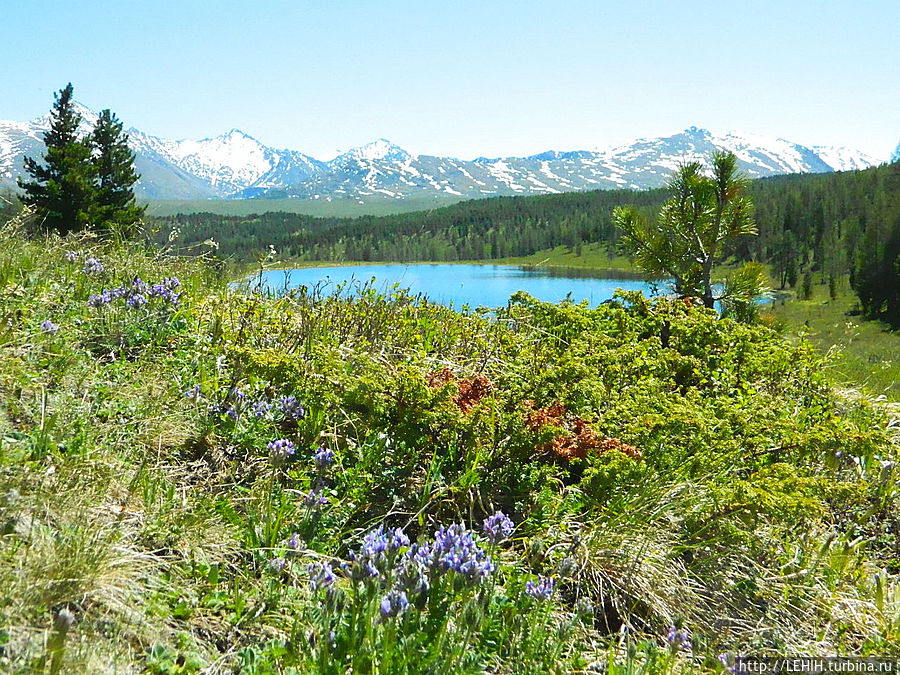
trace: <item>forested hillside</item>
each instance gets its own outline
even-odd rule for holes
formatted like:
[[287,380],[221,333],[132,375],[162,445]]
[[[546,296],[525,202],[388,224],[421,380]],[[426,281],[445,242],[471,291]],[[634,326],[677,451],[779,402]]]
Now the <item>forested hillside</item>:
[[[487,260],[523,256],[564,244],[576,252],[586,243],[604,242],[612,252],[618,235],[610,219],[615,206],[633,203],[651,215],[668,196],[665,190],[587,192],[535,197],[505,197],[471,201],[435,210],[382,217],[318,218],[281,212],[235,218],[205,213],[175,216],[154,221],[156,241],[173,241],[176,247],[214,240],[218,246],[218,255],[240,261],[254,260],[261,250],[273,245],[281,256],[302,261],[430,261]],[[861,171],[828,174],[784,176],[753,181],[748,192],[755,205],[759,236],[739,239],[731,253],[739,259],[772,263],[777,287],[797,286],[804,274],[818,273],[824,282],[848,274],[867,312],[898,323],[898,276],[893,264],[900,252],[900,163]]]

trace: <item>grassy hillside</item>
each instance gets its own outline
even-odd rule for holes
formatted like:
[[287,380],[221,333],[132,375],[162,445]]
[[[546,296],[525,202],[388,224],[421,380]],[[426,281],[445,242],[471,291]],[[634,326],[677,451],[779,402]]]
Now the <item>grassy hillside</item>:
[[820,357],[808,342],[790,343],[764,326],[745,326],[683,303],[627,295],[597,309],[543,304],[521,294],[494,317],[454,312],[404,295],[274,298],[230,288],[211,261],[168,258],[153,249],[103,244],[92,238],[29,239],[10,224],[0,231],[0,663],[2,672],[148,673],[566,673],[605,668],[614,673],[721,672],[733,654],[900,654],[900,564],[897,477],[897,409],[834,389]]

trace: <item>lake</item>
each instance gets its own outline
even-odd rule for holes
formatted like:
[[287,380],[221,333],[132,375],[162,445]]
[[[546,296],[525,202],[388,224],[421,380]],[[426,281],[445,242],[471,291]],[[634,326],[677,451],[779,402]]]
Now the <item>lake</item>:
[[[459,308],[464,305],[496,307],[505,305],[512,294],[521,290],[543,301],[556,302],[569,296],[574,303],[586,300],[594,307],[611,298],[616,289],[641,290],[647,295],[667,291],[664,284],[654,285],[632,277],[613,278],[614,272],[600,277],[588,270],[565,268],[541,268],[503,265],[441,264],[387,264],[305,268],[285,270],[268,270],[262,273],[262,287],[278,294],[302,286],[317,287],[324,293],[330,293],[339,283],[362,284],[374,279],[373,286],[378,291],[389,291],[394,287],[409,289],[412,294],[424,294],[430,301]],[[259,282],[259,276],[253,276],[250,283]]]

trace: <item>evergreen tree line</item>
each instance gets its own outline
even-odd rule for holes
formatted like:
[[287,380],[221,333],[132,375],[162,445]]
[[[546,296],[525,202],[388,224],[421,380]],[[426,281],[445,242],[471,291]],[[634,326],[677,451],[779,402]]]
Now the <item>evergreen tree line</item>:
[[128,234],[143,216],[144,208],[136,204],[132,186],[139,178],[134,169],[134,154],[127,145],[128,137],[123,131],[123,125],[109,109],[102,110],[90,134],[80,136],[78,130],[83,121],[74,106],[73,87],[70,83],[56,95],[50,122],[50,130],[43,135],[46,149],[41,161],[25,156],[24,166],[30,180],[18,179],[18,185],[23,191],[21,201],[33,208],[38,221],[43,227],[64,234],[90,227]]
[[272,245],[284,256],[305,261],[424,261],[487,260],[526,255],[557,245],[566,245],[575,249],[589,242],[617,242],[618,234],[611,220],[612,209],[627,200],[652,213],[666,197],[664,190],[641,191],[618,190],[585,192],[529,197],[498,197],[464,202],[433,210],[387,216],[364,216],[351,218],[319,217],[280,212],[235,216],[200,213],[153,219],[154,239],[160,242],[168,241],[173,230],[178,230],[180,242],[188,247],[212,238],[219,244],[219,255],[239,261],[254,260],[258,252]]
[[[602,242],[615,251],[620,235],[612,220],[613,208],[629,203],[651,219],[669,195],[664,189],[643,191],[598,191],[524,197],[499,197],[465,202],[435,210],[381,217],[325,218],[278,212],[246,216],[225,216],[207,213],[180,215],[154,220],[155,240],[167,241],[172,230],[177,229],[181,244],[192,245],[214,238],[221,256],[239,261],[254,260],[258,252],[274,245],[281,256],[302,261],[433,261],[488,260],[527,255],[563,244],[576,252],[587,243]],[[779,288],[797,287],[799,295],[809,294],[813,283],[827,283],[833,290],[847,274],[865,312],[900,326],[900,204],[900,163],[860,171],[783,176],[751,181],[746,193],[754,205],[758,236],[737,237],[725,252],[735,260],[768,263]]]

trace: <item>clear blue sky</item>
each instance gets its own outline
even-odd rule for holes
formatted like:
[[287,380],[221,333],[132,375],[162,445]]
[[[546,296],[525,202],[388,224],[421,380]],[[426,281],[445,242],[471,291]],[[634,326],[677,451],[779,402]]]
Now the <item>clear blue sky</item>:
[[676,132],[690,125],[778,136],[804,144],[848,145],[885,158],[900,140],[900,4],[897,0],[730,2],[563,0],[471,1],[385,0],[198,1],[0,0],[0,119],[31,120],[51,108],[53,93],[71,80],[78,100],[95,109],[110,107],[128,125],[165,138],[203,138],[237,127],[269,145],[300,150],[321,158],[383,136],[414,152],[459,156],[528,154],[549,149],[589,148]]

